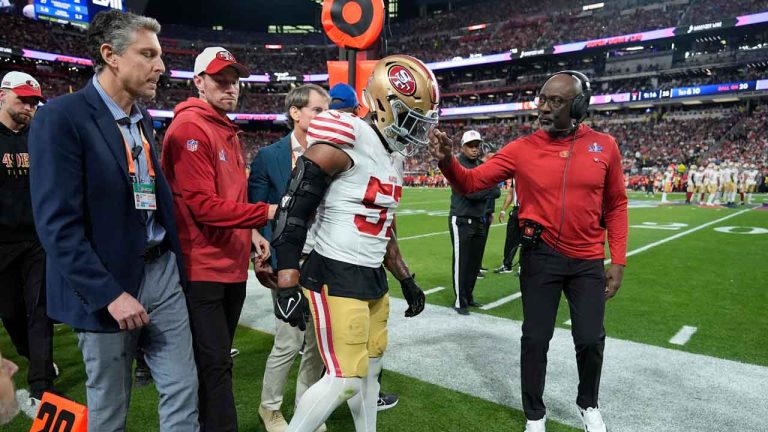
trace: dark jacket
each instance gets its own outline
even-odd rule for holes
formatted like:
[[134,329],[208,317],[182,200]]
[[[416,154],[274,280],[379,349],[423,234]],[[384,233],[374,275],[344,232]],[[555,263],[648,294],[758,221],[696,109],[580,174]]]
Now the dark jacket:
[[[450,212],[450,216],[481,218],[486,214],[486,207],[489,199],[498,197],[501,193],[497,186],[488,189],[470,194],[462,195],[452,189]],[[471,169],[477,167],[482,163],[479,159],[471,160],[462,153],[457,159],[466,168]]]
[[[52,318],[78,329],[100,332],[118,332],[120,327],[105,308],[124,291],[137,298],[145,267],[143,256],[147,248],[147,230],[144,214],[135,208],[132,185],[129,177],[124,140],[113,116],[91,82],[86,87],[74,93],[58,97],[39,109],[30,128],[29,141],[30,158],[35,162],[30,171],[30,185],[35,223],[40,240],[47,253],[46,274],[48,315]],[[143,119],[139,124],[152,149],[152,164],[156,170],[156,188],[157,210],[154,214],[156,222],[165,228],[166,234],[163,246],[175,253],[180,277],[185,279],[174,217],[171,191],[158,162],[152,130],[152,120],[148,112],[142,108]]]
[[[259,150],[251,165],[250,176],[248,182],[248,197],[250,202],[266,202],[270,204],[277,204],[285,192],[291,175],[292,163],[291,133],[276,142]],[[262,230],[262,234],[267,240],[272,241],[272,224],[267,224]],[[272,265],[276,268],[276,255],[273,249],[272,254]]]
[[36,240],[29,186],[29,168],[30,160],[27,148],[27,127],[18,132],[14,132],[0,122],[0,186],[0,242],[5,243]]

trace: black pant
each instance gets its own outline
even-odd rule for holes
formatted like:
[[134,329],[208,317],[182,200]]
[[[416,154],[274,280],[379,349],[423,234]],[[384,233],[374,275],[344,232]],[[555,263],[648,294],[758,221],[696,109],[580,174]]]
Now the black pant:
[[452,273],[454,292],[456,296],[454,307],[461,308],[467,308],[469,304],[474,301],[473,293],[480,267],[486,229],[480,218],[470,218],[455,216],[449,216],[449,228],[453,249],[453,256]]
[[564,292],[569,304],[579,379],[577,403],[581,408],[598,407],[598,393],[602,366],[605,335],[603,324],[605,305],[605,278],[603,260],[584,260],[569,258],[557,252],[547,244],[542,242],[532,248],[524,247],[522,252],[520,277],[524,319],[522,328],[521,349],[521,376],[523,409],[529,420],[540,420],[547,412],[543,400],[549,342],[553,334],[561,292]]
[[510,212],[506,228],[506,235],[504,247],[504,252],[503,265],[506,267],[511,268],[520,243],[520,236],[521,232],[519,226],[518,208],[514,207],[512,211]]
[[53,389],[55,374],[53,363],[53,322],[48,318],[46,310],[45,274],[45,252],[38,241],[11,243],[0,243],[0,314],[3,323],[19,355],[29,358],[28,378],[31,394],[35,397],[41,397],[42,392]]
[[232,386],[232,359],[230,353],[235,332],[244,302],[246,291],[246,283],[191,282],[186,295],[193,340],[193,345],[199,380],[199,419],[202,432],[222,432],[237,431],[237,416]]
[[490,232],[490,227],[493,221],[493,213],[489,213],[484,216],[481,221],[482,221],[485,230],[482,242],[482,246],[480,250],[480,263],[479,267],[482,267],[482,263],[485,249]]

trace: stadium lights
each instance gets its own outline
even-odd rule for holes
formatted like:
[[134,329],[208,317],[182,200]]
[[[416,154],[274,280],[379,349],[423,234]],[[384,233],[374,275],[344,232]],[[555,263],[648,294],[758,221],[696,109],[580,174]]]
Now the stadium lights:
[[479,24],[475,25],[472,25],[467,27],[467,30],[471,32],[472,31],[481,30],[486,28],[487,26],[487,24]]
[[266,49],[275,50],[281,50],[283,47],[283,45],[279,44],[266,44],[265,47]]
[[586,5],[583,6],[583,11],[587,11],[597,9],[602,8],[606,5],[605,4],[604,2],[600,2],[598,3],[597,3]]
[[642,50],[645,48],[642,46],[631,46],[633,47],[629,47],[625,48],[625,51],[635,51]]

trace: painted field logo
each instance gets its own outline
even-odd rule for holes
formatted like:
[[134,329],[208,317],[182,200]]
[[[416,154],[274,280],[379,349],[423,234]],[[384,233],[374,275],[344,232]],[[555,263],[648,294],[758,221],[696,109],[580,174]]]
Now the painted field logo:
[[414,77],[410,71],[404,67],[399,65],[396,65],[390,69],[388,74],[390,83],[394,86],[394,88],[404,95],[409,96],[413,95],[416,91],[416,82]]

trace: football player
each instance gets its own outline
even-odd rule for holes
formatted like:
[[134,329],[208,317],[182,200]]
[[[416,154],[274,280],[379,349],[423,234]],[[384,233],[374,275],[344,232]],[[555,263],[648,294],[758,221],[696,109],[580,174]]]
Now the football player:
[[696,164],[692,164],[689,168],[688,172],[686,174],[686,204],[691,204],[692,197],[696,190],[696,186],[695,175],[697,168]]
[[674,171],[675,171],[674,165],[669,165],[664,175],[661,203],[668,203],[667,195],[672,192],[673,188]]
[[[315,117],[308,128],[308,150],[298,159],[286,193],[280,203],[273,242],[278,258],[278,289],[275,302],[275,314],[281,319],[300,328],[305,326],[307,311],[311,314],[321,355],[326,366],[326,374],[302,396],[287,430],[291,432],[314,431],[343,401],[348,401],[357,432],[376,430],[376,405],[379,389],[377,378],[382,366],[381,358],[386,348],[389,301],[387,282],[382,263],[399,280],[408,306],[406,317],[418,315],[424,309],[424,294],[414,281],[400,254],[395,235],[394,214],[402,193],[403,155],[410,155],[428,143],[428,133],[438,122],[439,93],[435,77],[420,60],[404,55],[395,55],[378,60],[364,94],[371,114],[364,120],[351,113],[328,110]],[[299,261],[307,233],[307,225],[314,212],[315,218],[310,230],[315,245],[302,266],[299,280]]]
[[715,202],[716,196],[718,192],[718,187],[720,182],[720,178],[719,167],[715,164],[710,162],[705,171],[704,183],[708,194],[708,198],[706,204],[708,206],[712,206],[716,205]]
[[699,166],[697,171],[691,173],[695,186],[695,194],[699,195],[698,205],[703,205],[706,191],[704,184],[705,168],[703,164]]
[[750,164],[747,172],[746,173],[745,188],[747,195],[747,203],[752,205],[752,194],[756,191],[758,180],[759,172],[758,172],[756,164]]

